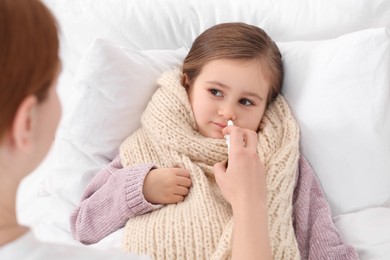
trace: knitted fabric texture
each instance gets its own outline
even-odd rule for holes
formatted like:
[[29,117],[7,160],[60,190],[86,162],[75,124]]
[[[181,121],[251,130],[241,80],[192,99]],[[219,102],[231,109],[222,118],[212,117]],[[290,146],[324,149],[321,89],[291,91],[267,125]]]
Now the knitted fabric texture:
[[[141,163],[153,163],[160,167],[173,167],[180,165],[191,173],[192,186],[184,202],[167,205],[158,210],[129,219],[126,224],[123,245],[125,251],[149,255],[154,259],[229,259],[231,255],[233,222],[231,208],[220,193],[213,174],[213,164],[227,159],[227,147],[224,139],[215,139],[202,136],[196,130],[196,125],[187,93],[180,83],[181,71],[175,70],[163,74],[158,81],[159,87],[153,96],[141,118],[142,127],[125,140],[120,147],[120,156],[124,167],[137,165]],[[267,177],[267,193],[269,232],[274,259],[299,259],[299,252],[292,223],[292,199],[298,167],[299,149],[299,130],[287,104],[282,96],[278,96],[264,114],[258,134],[258,153],[265,166]]]

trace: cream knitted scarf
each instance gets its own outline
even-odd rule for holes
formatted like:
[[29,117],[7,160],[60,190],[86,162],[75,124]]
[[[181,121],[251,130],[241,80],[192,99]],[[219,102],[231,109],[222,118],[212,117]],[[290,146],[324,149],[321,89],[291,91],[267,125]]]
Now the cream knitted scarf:
[[[167,205],[160,209],[128,220],[125,229],[123,246],[126,251],[149,255],[154,259],[227,259],[231,257],[232,241],[232,213],[230,205],[223,198],[213,176],[213,165],[227,158],[227,148],[224,139],[207,138],[198,134],[186,91],[180,84],[181,74],[177,69],[163,74],[158,81],[159,86],[148,105],[141,119],[142,127],[124,141],[119,149],[123,166],[131,166],[143,163],[153,163],[160,167],[172,167],[180,165],[191,172],[192,186],[188,195],[182,203]],[[258,146],[258,153],[266,168],[267,182],[269,232],[274,259],[299,259],[299,252],[292,224],[292,198],[298,166],[299,148],[299,130],[287,104],[281,95],[268,107],[260,126]]]

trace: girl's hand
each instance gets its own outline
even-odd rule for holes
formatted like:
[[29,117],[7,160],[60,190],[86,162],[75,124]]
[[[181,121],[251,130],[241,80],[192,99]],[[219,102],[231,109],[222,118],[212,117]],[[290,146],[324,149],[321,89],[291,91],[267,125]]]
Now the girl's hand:
[[181,168],[163,168],[159,169],[154,169],[149,172],[146,176],[144,181],[143,190],[143,195],[147,201],[153,204],[172,204],[177,203],[183,201],[186,196],[189,192],[189,189],[192,183],[191,181],[189,172],[185,169]]
[[257,153],[257,145],[258,137],[256,132],[246,129],[242,129],[236,126],[229,126],[223,129],[223,134],[229,134],[231,142],[230,147],[230,152],[228,162],[228,166],[226,169],[226,162],[222,162],[214,164],[214,171],[217,183],[220,188],[223,195],[228,202],[232,205],[233,209],[241,205],[249,203],[262,203],[266,204],[266,179],[264,166]]

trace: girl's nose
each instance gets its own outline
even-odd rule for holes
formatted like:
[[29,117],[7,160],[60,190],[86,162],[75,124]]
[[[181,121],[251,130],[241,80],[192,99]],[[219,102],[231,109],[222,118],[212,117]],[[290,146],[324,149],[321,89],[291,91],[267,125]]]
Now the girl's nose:
[[224,104],[220,106],[219,111],[219,115],[224,117],[227,120],[232,119],[230,120],[234,120],[236,118],[236,114],[234,108],[234,106],[230,104]]

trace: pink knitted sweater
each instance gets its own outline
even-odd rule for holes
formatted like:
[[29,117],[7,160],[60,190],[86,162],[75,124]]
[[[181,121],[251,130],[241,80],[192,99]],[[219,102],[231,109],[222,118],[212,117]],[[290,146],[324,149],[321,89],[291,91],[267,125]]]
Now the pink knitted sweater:
[[[142,187],[145,176],[154,166],[150,164],[131,168],[123,168],[118,154],[114,160],[100,171],[96,175],[87,186],[80,203],[70,217],[70,221],[73,238],[85,244],[96,243],[106,236],[123,227],[129,218],[160,208],[161,206],[148,203],[143,196]],[[302,259],[325,259],[340,260],[359,259],[356,250],[343,242],[338,231],[332,221],[330,208],[326,200],[321,187],[311,167],[302,155],[299,164],[299,171],[297,184],[294,191],[293,211],[295,233]]]

